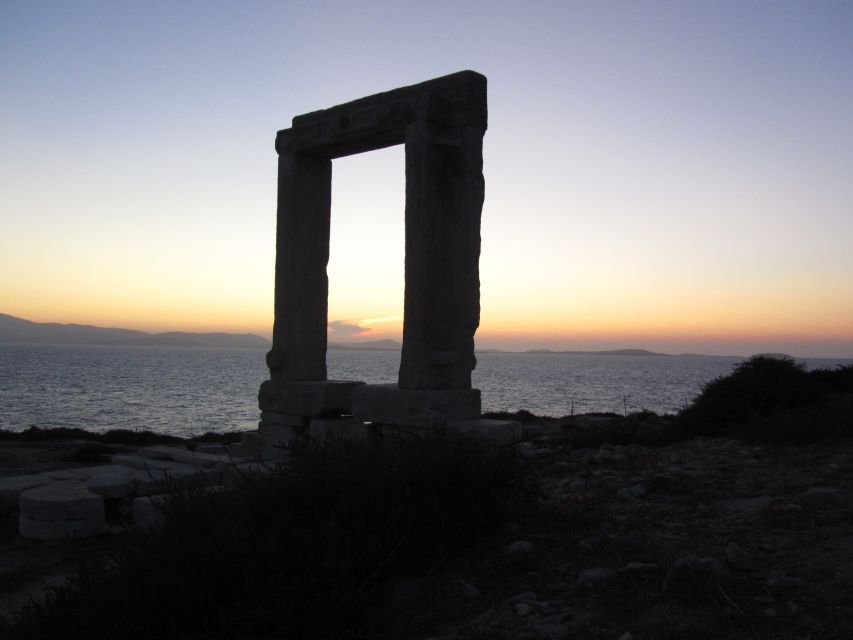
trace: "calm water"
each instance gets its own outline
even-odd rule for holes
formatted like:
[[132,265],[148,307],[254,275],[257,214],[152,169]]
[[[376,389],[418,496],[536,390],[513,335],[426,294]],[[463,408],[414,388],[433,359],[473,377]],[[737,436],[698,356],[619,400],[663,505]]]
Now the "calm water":
[[[225,349],[86,346],[0,345],[0,429],[21,430],[33,425],[41,427],[78,427],[99,431],[115,428],[144,429],[181,435],[199,434],[204,432],[256,428],[258,416],[257,393],[260,384],[267,376],[263,349]],[[659,413],[675,412],[690,402],[709,380],[731,371],[738,358],[513,354],[478,353],[478,366],[474,373],[474,386],[482,390],[484,411],[525,409],[537,414],[557,416],[596,411],[629,412],[647,408]],[[328,360],[329,377],[379,383],[396,381],[400,355],[395,352],[329,351]],[[851,360],[806,360],[810,367],[831,366]]]

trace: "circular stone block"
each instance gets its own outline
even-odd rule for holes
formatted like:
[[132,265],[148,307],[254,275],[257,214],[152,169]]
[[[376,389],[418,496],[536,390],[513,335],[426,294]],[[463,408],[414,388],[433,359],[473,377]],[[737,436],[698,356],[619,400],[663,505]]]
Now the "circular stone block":
[[104,513],[103,512],[82,520],[46,521],[33,520],[23,516],[19,516],[19,532],[21,536],[32,539],[49,540],[61,540],[75,538],[82,538],[96,535],[102,531],[105,523]]
[[114,473],[109,473],[92,477],[84,483],[89,490],[107,499],[116,499],[128,496],[133,492],[135,485],[134,481],[130,474]]
[[101,517],[102,522],[104,517],[104,504],[103,497],[87,489],[83,483],[77,482],[55,482],[23,491],[19,497],[19,509],[21,520],[25,519],[40,522],[87,521],[93,518]]

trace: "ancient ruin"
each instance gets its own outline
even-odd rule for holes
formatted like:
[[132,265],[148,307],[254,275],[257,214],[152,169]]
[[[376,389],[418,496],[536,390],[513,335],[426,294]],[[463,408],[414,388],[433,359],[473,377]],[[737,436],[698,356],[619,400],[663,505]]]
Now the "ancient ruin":
[[[377,423],[420,427],[480,420],[480,392],[471,388],[471,371],[475,368],[474,335],[479,323],[479,280],[480,222],[484,193],[482,142],[487,126],[486,77],[472,71],[464,71],[293,118],[292,127],[278,132],[275,145],[279,158],[273,347],[266,357],[271,376],[260,388],[261,432],[279,438],[311,426],[313,438],[342,415],[351,424]],[[326,370],[329,236],[330,228],[332,159],[404,143],[406,176],[404,333],[398,385],[368,385],[354,381],[328,381]]]

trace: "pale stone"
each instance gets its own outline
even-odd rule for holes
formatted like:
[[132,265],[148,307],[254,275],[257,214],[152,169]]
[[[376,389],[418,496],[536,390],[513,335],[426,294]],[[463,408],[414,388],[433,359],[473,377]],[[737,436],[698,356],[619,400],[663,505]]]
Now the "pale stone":
[[82,467],[74,469],[74,471],[88,478],[95,477],[101,475],[108,475],[121,474],[132,475],[133,471],[127,465],[119,464],[104,464],[87,467]]
[[103,498],[87,489],[85,485],[79,482],[55,482],[26,490],[19,495],[19,508],[21,517],[35,521],[48,522],[71,520],[86,520],[104,512],[104,505]]
[[52,471],[44,472],[36,474],[42,476],[54,481],[79,481],[85,479],[85,475],[76,470],[56,470]]
[[363,422],[371,422],[414,427],[441,427],[453,422],[479,419],[481,414],[480,393],[478,389],[402,389],[393,384],[363,385],[353,391],[353,416]]
[[14,476],[0,477],[0,507],[5,508],[13,508],[17,506],[20,493],[28,489],[42,485],[52,481],[43,475],[29,474]]
[[145,496],[167,492],[182,488],[198,486],[209,486],[213,484],[217,484],[221,481],[222,471],[217,469],[198,469],[188,465],[166,461],[155,461],[150,465],[136,471],[132,477],[135,485],[134,491],[137,496]]
[[330,413],[351,414],[353,390],[364,383],[353,381],[322,381],[318,382],[269,380],[262,383],[259,395],[259,403],[262,411],[290,415],[317,416]]
[[87,489],[82,483],[65,481],[42,485],[22,492],[19,497],[19,531],[22,536],[27,538],[47,540],[60,540],[68,538],[80,538],[94,535],[102,531],[105,521],[105,512],[103,498]]
[[156,469],[169,471],[177,475],[184,475],[194,473],[195,469],[192,465],[166,460],[156,459],[138,455],[128,454],[119,454],[110,456],[112,462],[121,465],[134,469],[143,471]]
[[99,534],[103,531],[105,523],[104,513],[100,513],[81,520],[43,521],[33,520],[23,516],[19,516],[19,532],[22,537],[30,539],[47,540],[59,540],[84,538]]
[[519,443],[523,438],[522,425],[518,422],[506,420],[481,419],[452,422],[450,427],[457,432],[476,436],[499,445],[505,445]]
[[155,446],[143,447],[137,450],[137,454],[143,456],[163,460],[170,460],[202,468],[220,467],[228,464],[227,456],[218,455],[189,450],[182,446],[171,446],[157,445]]
[[163,496],[147,496],[143,497],[138,497],[133,500],[132,509],[134,524],[141,529],[148,531],[153,531],[162,528],[166,523],[166,516],[162,508],[167,498]]
[[306,384],[326,379],[329,235],[331,202],[331,159],[405,143],[406,161],[406,242],[403,346],[397,387],[403,390],[471,390],[471,371],[475,368],[474,335],[479,323],[479,280],[480,220],[484,196],[482,142],[487,126],[486,77],[472,71],[464,71],[293,118],[292,128],[278,132],[275,145],[279,157],[273,346],[267,357],[271,380],[264,382],[259,395],[262,425],[285,424],[279,415],[319,416],[327,413],[354,414],[362,420],[422,427],[444,425],[450,420],[479,419],[479,393],[465,397],[402,396],[378,402],[379,414],[364,413],[339,403],[309,401],[280,383]]
[[128,469],[128,473],[121,473],[103,474],[91,477],[84,482],[85,486],[91,491],[101,496],[106,499],[118,499],[129,496],[135,491],[135,482],[131,475],[131,473]]

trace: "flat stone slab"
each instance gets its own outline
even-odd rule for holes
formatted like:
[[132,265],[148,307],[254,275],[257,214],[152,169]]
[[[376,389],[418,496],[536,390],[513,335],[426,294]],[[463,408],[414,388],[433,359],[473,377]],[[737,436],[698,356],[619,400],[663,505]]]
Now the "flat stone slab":
[[84,481],[85,486],[91,491],[101,496],[106,499],[119,499],[132,495],[135,489],[136,484],[132,475],[133,473],[129,468],[124,472],[116,472],[109,474],[102,474],[91,477]]
[[190,468],[183,472],[165,469],[152,468],[147,470],[138,470],[132,477],[134,484],[134,492],[136,496],[147,496],[165,493],[193,486],[208,486],[221,483],[223,470],[198,470]]
[[458,421],[451,424],[450,428],[461,433],[477,436],[499,445],[507,445],[521,442],[523,438],[523,431],[521,423],[515,421],[486,419]]
[[360,421],[403,426],[420,427],[442,427],[450,423],[467,420],[478,420],[481,416],[481,398],[479,389],[445,389],[440,390],[424,389],[402,389],[393,383],[381,385],[362,385],[353,390],[353,416]]
[[142,471],[151,470],[163,470],[172,472],[176,475],[186,475],[195,472],[196,468],[190,465],[169,460],[165,460],[130,454],[119,454],[110,456],[111,461],[116,464]]
[[137,450],[137,455],[162,460],[169,460],[202,468],[208,468],[227,465],[229,460],[226,455],[207,453],[189,450],[182,446],[154,445],[156,446],[143,447]]
[[86,475],[76,470],[67,470],[59,470],[43,472],[36,475],[44,476],[52,481],[77,481],[85,479]]
[[[361,381],[288,381],[268,380],[262,383],[259,393],[259,403],[262,413],[269,412],[286,415],[315,416],[333,412],[351,414],[353,390],[365,384]],[[262,420],[262,424],[267,424],[270,420]]]
[[13,508],[18,505],[19,495],[25,490],[51,482],[50,478],[43,475],[33,474],[24,475],[0,477],[0,507],[7,508]]

